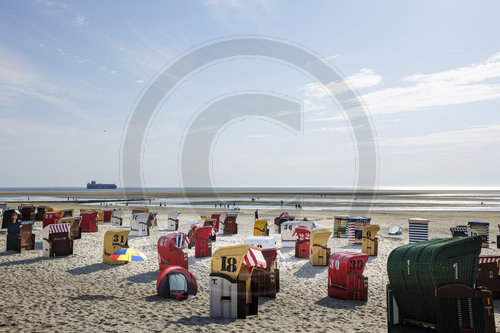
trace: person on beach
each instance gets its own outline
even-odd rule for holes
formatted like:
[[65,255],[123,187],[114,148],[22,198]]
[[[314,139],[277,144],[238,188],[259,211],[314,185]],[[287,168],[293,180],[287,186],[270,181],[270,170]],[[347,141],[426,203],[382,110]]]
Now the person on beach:
[[255,220],[258,220],[258,210],[256,210],[255,213]]

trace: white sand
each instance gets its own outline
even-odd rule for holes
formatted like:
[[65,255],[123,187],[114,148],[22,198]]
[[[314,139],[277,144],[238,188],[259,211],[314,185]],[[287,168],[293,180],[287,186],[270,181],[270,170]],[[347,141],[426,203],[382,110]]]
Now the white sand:
[[[199,288],[197,299],[181,302],[156,297],[156,280],[158,273],[157,239],[166,231],[153,230],[151,237],[129,237],[129,246],[143,252],[150,260],[115,266],[102,264],[102,246],[104,232],[115,227],[99,224],[99,233],[82,233],[82,239],[75,240],[74,255],[52,259],[42,258],[41,243],[41,221],[35,224],[36,250],[22,253],[0,252],[0,281],[2,281],[0,309],[0,331],[81,331],[104,332],[173,331],[229,331],[352,332],[386,332],[385,288],[388,282],[386,270],[387,257],[392,249],[408,243],[408,217],[425,217],[431,219],[430,230],[431,238],[450,237],[449,227],[475,220],[483,220],[492,222],[491,238],[496,240],[498,219],[496,213],[438,212],[380,212],[370,214],[373,223],[381,226],[378,257],[371,257],[364,273],[369,279],[369,294],[367,303],[332,299],[327,296],[327,267],[312,267],[308,260],[294,258],[294,249],[281,249],[286,260],[280,262],[280,291],[276,299],[260,298],[259,315],[245,320],[216,320],[209,318],[208,278],[211,258],[194,258],[194,249],[189,250],[189,269],[197,279]],[[240,211],[238,220],[239,235],[219,235],[213,249],[242,243],[245,236],[251,235],[253,228],[253,211]],[[305,216],[324,226],[333,227],[333,216],[343,214],[323,211],[309,212],[294,212],[297,217]],[[188,227],[185,223],[199,218],[198,213],[207,215],[216,210],[193,211],[181,209],[181,231],[187,232]],[[345,250],[360,250],[360,246],[347,246],[347,239],[332,238],[329,242],[332,253]],[[398,238],[386,236],[390,224],[397,224],[403,227],[404,234]],[[269,219],[270,223],[281,212],[259,210],[260,217]],[[158,207],[160,223],[166,222],[168,209]],[[500,330],[500,300],[495,302],[496,324]],[[483,249],[482,254],[500,254],[494,243],[489,249]],[[6,233],[0,234],[0,249],[5,249]],[[54,205],[58,208],[75,207],[70,205]]]

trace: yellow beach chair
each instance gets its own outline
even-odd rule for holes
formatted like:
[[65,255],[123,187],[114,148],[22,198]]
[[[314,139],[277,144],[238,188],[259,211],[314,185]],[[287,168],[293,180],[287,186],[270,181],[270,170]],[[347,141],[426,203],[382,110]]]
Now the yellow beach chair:
[[368,225],[363,229],[362,236],[362,253],[367,254],[371,256],[376,256],[378,252],[378,238],[376,238],[376,236],[381,226],[377,225]]
[[311,265],[316,266],[327,266],[330,255],[330,248],[326,247],[329,239],[332,233],[330,229],[326,228],[314,228],[311,233],[310,240],[311,254],[309,258]]
[[256,220],[254,224],[254,227],[253,236],[269,236],[269,233],[268,224],[267,220]]
[[104,242],[103,249],[104,247],[103,259],[103,263],[111,265],[124,264],[128,263],[125,261],[121,261],[113,259],[110,256],[115,252],[120,249],[124,248],[128,248],[128,236],[131,230],[125,229],[111,229],[106,232],[104,236]]

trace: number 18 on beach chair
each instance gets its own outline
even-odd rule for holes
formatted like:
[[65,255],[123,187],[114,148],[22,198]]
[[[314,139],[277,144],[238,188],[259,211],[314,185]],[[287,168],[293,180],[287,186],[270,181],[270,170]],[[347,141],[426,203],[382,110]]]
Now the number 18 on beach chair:
[[211,273],[209,278],[210,298],[210,318],[238,318],[243,319],[250,315],[258,315],[258,297],[256,293],[257,285],[253,284],[251,278],[252,270],[257,266],[262,268],[266,268],[267,264],[261,252],[258,248],[252,247],[248,245],[239,245],[220,248],[212,255],[211,262]]
[[448,332],[495,332],[492,292],[485,289],[475,289],[477,278],[478,259],[481,248],[481,236],[442,239],[435,239],[402,246],[395,249],[390,253],[387,263],[387,269],[389,280],[387,288],[387,315],[389,332],[403,332],[409,329],[418,330],[424,332],[431,331]]

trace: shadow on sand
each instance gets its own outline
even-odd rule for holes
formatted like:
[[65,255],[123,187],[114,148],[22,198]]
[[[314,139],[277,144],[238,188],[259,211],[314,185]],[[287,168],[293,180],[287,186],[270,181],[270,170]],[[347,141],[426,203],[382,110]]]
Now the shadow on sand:
[[102,263],[96,263],[85,266],[71,269],[67,270],[68,273],[74,275],[80,275],[89,274],[100,271],[111,269],[119,266],[117,265],[109,265]]
[[170,321],[170,324],[177,324],[189,326],[202,326],[213,323],[221,324],[223,325],[232,323],[236,321],[236,319],[218,318],[213,318],[201,316],[190,316],[192,317],[187,317],[181,318],[176,321]]
[[309,261],[307,261],[301,266],[299,270],[298,270],[293,274],[297,277],[304,278],[312,278],[317,277],[315,276],[322,273],[329,267],[327,266],[312,266]]
[[115,296],[99,295],[81,295],[79,296],[71,297],[67,298],[72,301],[76,301],[80,300],[81,301],[97,301],[108,300],[112,300],[116,298]]
[[134,283],[149,283],[153,281],[156,281],[159,275],[159,271],[154,271],[152,272],[146,272],[142,273],[132,276],[126,278],[126,280],[127,280]]
[[315,304],[318,305],[329,308],[334,309],[356,309],[357,307],[364,306],[365,302],[356,301],[352,301],[336,299],[327,296],[321,299],[316,301]]

